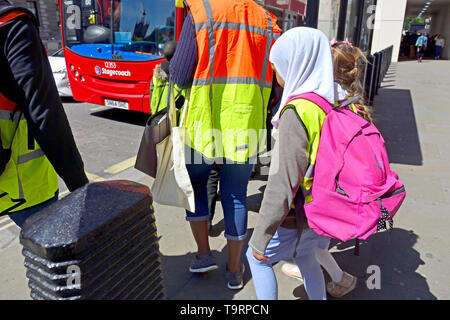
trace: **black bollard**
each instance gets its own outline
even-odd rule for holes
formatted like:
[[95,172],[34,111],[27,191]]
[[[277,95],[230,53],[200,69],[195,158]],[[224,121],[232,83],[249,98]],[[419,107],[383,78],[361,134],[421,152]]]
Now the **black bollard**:
[[31,294],[32,299],[60,300],[147,299],[164,299],[164,292],[158,240],[151,195],[148,187],[129,181],[107,181],[91,183],[75,191],[26,220],[20,235]]

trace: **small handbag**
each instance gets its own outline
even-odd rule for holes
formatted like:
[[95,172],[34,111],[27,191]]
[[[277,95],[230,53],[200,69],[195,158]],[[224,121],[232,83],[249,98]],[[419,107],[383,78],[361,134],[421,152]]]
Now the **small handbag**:
[[135,166],[136,169],[154,178],[156,177],[157,167],[157,160],[156,145],[170,135],[170,124],[168,114],[168,108],[164,108],[163,110],[159,110],[162,97],[166,86],[165,86],[158,102],[155,114],[151,115],[147,121],[145,127],[137,155]]

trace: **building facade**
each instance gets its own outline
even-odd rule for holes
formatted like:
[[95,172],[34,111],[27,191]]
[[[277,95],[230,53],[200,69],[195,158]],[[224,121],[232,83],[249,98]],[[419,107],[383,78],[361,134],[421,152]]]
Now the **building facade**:
[[450,59],[450,1],[447,1],[447,3],[441,1],[440,3],[436,3],[433,8],[429,13],[429,17],[431,18],[430,35],[440,34],[445,40],[446,44],[442,52],[442,58],[446,59]]
[[392,58],[393,62],[399,61],[398,59],[402,34],[405,17],[405,12],[407,4],[407,0],[398,0],[394,1],[390,0],[378,0],[377,3],[376,14],[371,52],[373,54],[390,46],[394,47],[393,51],[394,53]]
[[[278,16],[279,25],[284,31],[293,27],[306,25],[320,29],[331,39],[343,40],[347,39],[367,53],[373,53],[392,45],[394,46],[393,61],[397,61],[405,18],[417,15],[427,0],[277,0],[254,0]],[[60,21],[57,0],[9,0],[15,5],[27,8],[35,14],[39,22],[39,29],[41,38],[49,53],[53,52],[61,47]],[[427,16],[431,21],[430,34],[440,33],[447,41],[447,45],[443,52],[443,58],[450,58],[450,0],[431,0],[432,5]]]
[[316,14],[318,19],[310,19],[315,22],[308,26],[317,28],[325,33],[329,39],[343,40],[347,39],[352,43],[356,45],[366,52],[370,52],[374,30],[375,14],[378,0],[308,0],[308,6],[312,6],[317,7],[316,12],[308,12],[308,14]]
[[258,3],[264,7],[277,16],[278,26],[284,31],[290,29],[294,27],[301,26],[305,25],[306,13],[306,6],[307,0],[254,0]]
[[450,59],[450,0],[307,0],[308,26],[320,29],[331,39],[343,40],[347,39],[355,45],[361,48],[364,52],[373,54],[390,46],[394,47],[392,62],[398,61],[401,41],[405,26],[405,18],[415,17],[420,14],[426,21],[430,21],[425,33],[431,35],[440,34],[446,40],[447,44],[442,53],[442,58]]
[[39,30],[41,38],[49,53],[56,51],[57,49],[61,47],[61,36],[59,20],[59,11],[57,5],[57,0],[10,0],[14,5],[26,8],[35,14],[39,24]]

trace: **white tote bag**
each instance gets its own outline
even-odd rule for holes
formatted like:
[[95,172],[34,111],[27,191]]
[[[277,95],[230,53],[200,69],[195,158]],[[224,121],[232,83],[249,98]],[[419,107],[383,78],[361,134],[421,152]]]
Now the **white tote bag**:
[[173,84],[169,84],[169,106],[168,114],[171,126],[171,133],[162,141],[156,145],[157,163],[157,170],[155,180],[151,189],[154,200],[160,204],[181,207],[195,213],[194,191],[186,168],[185,149],[185,139],[186,135],[185,124],[188,97],[186,97],[179,123],[178,125],[177,114],[173,92]]

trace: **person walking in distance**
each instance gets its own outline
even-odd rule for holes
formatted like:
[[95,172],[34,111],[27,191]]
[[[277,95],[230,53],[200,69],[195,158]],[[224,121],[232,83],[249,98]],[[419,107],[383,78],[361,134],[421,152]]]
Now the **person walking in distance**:
[[421,34],[419,34],[419,36],[415,44],[415,45],[417,48],[417,53],[416,57],[418,62],[421,63],[424,57],[425,53],[428,43],[428,39],[425,35]]
[[69,123],[60,100],[46,53],[38,34],[37,23],[32,13],[24,8],[15,7],[6,0],[0,0],[0,68],[1,72],[0,83],[0,125],[1,141],[0,215],[8,215],[20,228],[27,218],[58,199],[58,175],[62,178],[71,192],[89,182],[84,171],[84,165],[75,143]]
[[435,59],[438,60],[441,58],[442,49],[445,47],[445,41],[441,34],[438,34],[435,39]]

